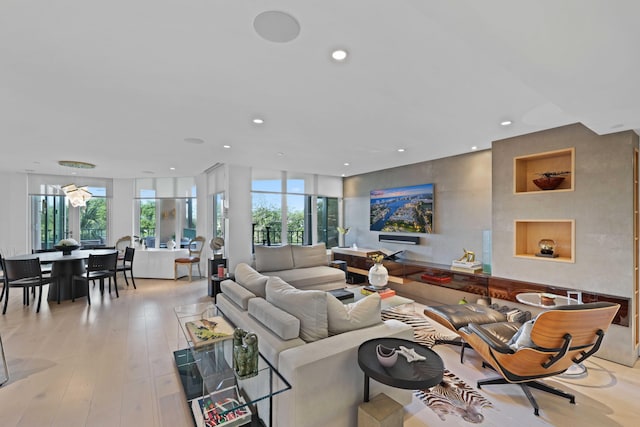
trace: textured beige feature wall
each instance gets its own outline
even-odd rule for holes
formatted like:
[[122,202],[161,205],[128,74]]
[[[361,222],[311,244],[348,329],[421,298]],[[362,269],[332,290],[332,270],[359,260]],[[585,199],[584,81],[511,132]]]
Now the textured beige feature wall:
[[[445,264],[450,264],[452,259],[461,257],[464,248],[475,251],[479,259],[482,254],[482,231],[490,229],[491,223],[491,152],[487,150],[399,167],[345,178],[344,187],[345,227],[352,227],[345,239],[345,244],[349,246],[356,243],[358,247],[377,249],[381,247],[396,251],[404,249],[406,258]],[[420,238],[420,245],[415,245],[378,242],[378,236],[382,233],[369,231],[369,203],[371,190],[423,184],[434,183],[434,234],[417,234]]]
[[[631,131],[599,136],[579,123],[559,128],[493,142],[492,146],[493,160],[492,240],[493,248],[492,275],[499,277],[534,282],[631,298],[633,294],[633,154],[638,144],[638,135]],[[575,263],[565,263],[539,259],[523,259],[514,256],[514,220],[575,219]],[[514,157],[564,149],[571,147],[575,149],[574,191],[562,192],[539,192],[528,194],[514,194]],[[629,365],[637,360],[638,350],[634,346],[631,333],[633,329],[613,325],[598,356]]]

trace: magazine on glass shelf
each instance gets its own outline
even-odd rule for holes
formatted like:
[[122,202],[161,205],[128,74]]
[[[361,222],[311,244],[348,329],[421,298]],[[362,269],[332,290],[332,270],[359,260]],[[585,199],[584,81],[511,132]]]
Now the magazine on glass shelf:
[[192,409],[197,427],[210,427],[217,426],[232,427],[241,426],[251,421],[251,411],[247,405],[241,407],[245,402],[244,398],[239,395],[236,385],[228,388],[217,391],[203,397],[192,400]]

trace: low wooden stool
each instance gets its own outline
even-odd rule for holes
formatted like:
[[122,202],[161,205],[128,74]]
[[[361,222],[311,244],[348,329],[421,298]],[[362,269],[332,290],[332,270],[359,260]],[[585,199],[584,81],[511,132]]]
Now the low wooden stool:
[[403,406],[396,401],[385,394],[382,393],[377,395],[368,402],[361,403],[358,407],[358,427],[402,427],[404,418],[404,411]]

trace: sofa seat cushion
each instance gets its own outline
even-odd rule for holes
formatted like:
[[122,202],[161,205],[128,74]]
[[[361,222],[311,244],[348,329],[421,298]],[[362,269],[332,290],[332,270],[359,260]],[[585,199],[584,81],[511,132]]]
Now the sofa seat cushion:
[[254,298],[249,301],[248,313],[254,318],[278,336],[284,340],[288,340],[298,338],[300,330],[300,321],[294,316],[280,309],[262,298]]
[[290,340],[284,340],[275,334],[246,311],[241,310],[233,303],[228,299],[226,295],[221,293],[217,295],[216,301],[216,305],[228,320],[236,327],[256,333],[259,337],[258,344],[261,353],[272,365],[278,368],[279,359],[279,355],[282,351],[293,347],[307,345],[304,341],[298,337]]
[[256,245],[254,249],[255,253],[255,261],[256,269],[261,272],[269,271],[288,270],[294,268],[294,264],[293,257],[290,245],[276,246],[264,246]]
[[381,315],[381,298],[379,294],[375,293],[368,296],[354,303],[344,304],[334,296],[327,292],[327,305],[328,327],[329,335],[334,335],[375,325],[382,322]]
[[279,308],[299,319],[300,323],[300,338],[306,342],[313,342],[328,337],[327,302],[326,292],[314,290],[299,290],[285,282],[280,277],[270,276],[266,285],[266,300]]
[[327,250],[324,243],[320,243],[315,245],[292,245],[291,249],[295,268],[302,268],[320,266],[328,266],[328,261]]
[[222,293],[226,295],[233,303],[243,310],[247,310],[249,300],[255,298],[256,295],[237,283],[232,280],[224,280],[220,285]]
[[245,263],[240,263],[236,266],[234,274],[236,282],[256,295],[265,298],[265,287],[268,277],[263,275],[254,269],[249,265]]
[[317,266],[315,267],[302,268],[280,271],[273,271],[266,273],[270,276],[275,276],[279,277],[286,282],[291,285],[298,288],[305,288],[323,284],[339,282],[346,283],[346,280],[344,271],[340,269],[327,266]]

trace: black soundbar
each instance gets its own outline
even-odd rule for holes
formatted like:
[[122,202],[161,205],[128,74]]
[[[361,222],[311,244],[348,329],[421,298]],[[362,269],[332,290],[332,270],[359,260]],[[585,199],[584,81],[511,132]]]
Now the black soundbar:
[[402,243],[406,244],[419,245],[419,236],[414,236],[392,235],[387,235],[379,234],[379,242],[398,243]]

